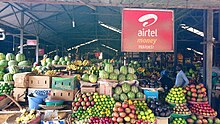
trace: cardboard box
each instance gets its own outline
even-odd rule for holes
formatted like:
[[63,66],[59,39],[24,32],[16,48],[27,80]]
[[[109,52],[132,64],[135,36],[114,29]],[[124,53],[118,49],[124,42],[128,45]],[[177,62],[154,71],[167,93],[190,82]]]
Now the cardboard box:
[[146,99],[150,98],[154,98],[158,99],[158,91],[154,91],[144,90],[144,93],[146,97]]
[[30,72],[23,72],[25,73],[20,73],[14,74],[13,78],[14,80],[14,86],[18,88],[26,88],[30,85],[28,85],[29,83],[29,76],[34,74]]
[[27,97],[27,88],[14,88],[13,91],[13,96],[15,100],[21,102],[25,102]]
[[157,124],[168,124],[168,122],[169,118],[167,117],[157,117]]
[[76,93],[78,90],[79,89],[71,90],[58,90],[52,89],[51,92],[51,98],[54,99],[62,100],[67,101],[73,101],[73,97],[74,98]]
[[81,93],[87,93],[96,92],[96,87],[94,86],[92,87],[81,87]]
[[32,88],[51,88],[51,85],[52,77],[48,76],[29,76],[29,87]]
[[51,89],[42,89],[32,88],[28,88],[28,95],[32,93],[35,94],[42,96],[48,96],[48,93],[51,92]]
[[77,83],[79,82],[75,81],[74,82],[74,77],[72,76],[63,76],[61,77],[52,77],[52,89],[63,90],[75,90],[73,89],[77,88]]
[[108,95],[112,97],[112,96],[113,90],[112,92],[113,88],[113,85],[109,84],[111,83],[105,82],[99,82],[99,94],[103,94]]

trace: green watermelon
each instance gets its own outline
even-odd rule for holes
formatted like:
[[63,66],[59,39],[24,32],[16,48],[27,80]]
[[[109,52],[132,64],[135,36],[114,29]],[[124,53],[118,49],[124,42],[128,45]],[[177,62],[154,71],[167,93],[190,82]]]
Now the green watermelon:
[[18,66],[22,67],[26,67],[29,66],[29,62],[27,61],[20,61],[18,64]]
[[61,61],[63,62],[60,64],[65,65],[67,64],[66,61]]
[[120,74],[118,78],[119,81],[125,81],[126,80],[126,76],[124,74]]
[[135,97],[135,93],[130,91],[130,93],[129,91],[127,95],[129,99],[134,99]]
[[7,73],[3,76],[3,79],[5,83],[13,81],[13,74]]
[[122,92],[122,88],[119,86],[117,86],[114,91],[116,94],[120,95]]
[[52,67],[52,62],[48,62],[46,66],[48,67]]
[[109,78],[111,80],[117,80],[118,76],[118,75],[114,73],[110,73]]
[[15,57],[17,62],[20,62],[25,60],[26,59],[24,54],[18,53],[20,54],[15,55],[17,56]]
[[8,66],[17,65],[18,65],[18,62],[15,60],[11,60],[8,62]]
[[0,72],[0,81],[3,81],[3,78],[5,73],[1,71]]
[[57,65],[62,65],[62,62],[60,61],[58,61]]
[[114,100],[119,101],[120,99],[120,95],[116,94],[113,94],[113,96]]
[[128,98],[126,94],[125,93],[121,93],[123,94],[120,94],[120,100],[123,101],[127,100]]
[[19,70],[17,66],[12,65],[12,66],[9,67],[9,72],[10,74],[14,74],[19,72]]
[[132,81],[130,80],[134,80],[134,78],[133,74],[127,74],[127,80]]
[[126,75],[127,75],[128,71],[126,66],[121,66],[120,69],[120,73]]
[[135,81],[136,79],[137,81],[137,77],[136,74],[132,74]]
[[109,76],[107,72],[103,70],[99,71],[99,78],[104,79],[108,79]]
[[136,92],[136,97],[139,98],[144,98],[144,94],[140,92],[138,92],[137,94]]
[[6,60],[0,60],[0,66],[3,67],[7,67],[8,63]]
[[139,90],[137,86],[132,86],[131,89],[132,92],[137,93],[139,92]]
[[66,61],[70,61],[70,58],[67,56],[65,56],[64,59]]
[[98,79],[96,75],[92,74],[89,76],[89,81],[92,83],[96,83]]
[[52,62],[52,59],[51,58],[47,58],[46,61],[46,63],[48,63]]
[[14,60],[15,59],[15,55],[11,53],[7,53],[6,55],[6,59],[7,61]]
[[52,65],[57,65],[57,61],[55,60],[53,60],[52,63]]
[[55,61],[59,61],[60,57],[57,55],[55,55],[54,58]]
[[60,62],[64,61],[64,58],[62,57],[61,56],[59,60]]
[[109,64],[106,64],[104,68],[105,71],[109,73],[112,73],[114,68],[113,69],[113,65]]
[[118,75],[120,74],[120,73],[119,69],[114,69],[114,73]]
[[82,80],[88,82],[89,80],[89,75],[87,74],[83,74],[82,76]]
[[4,71],[4,67],[0,66],[0,71],[4,72],[2,71]]
[[131,67],[128,67],[128,73],[133,74],[135,73],[135,69]]
[[68,61],[67,60],[66,65],[71,65],[71,63],[72,62]]
[[5,60],[6,57],[5,56],[3,53],[0,53],[0,60]]
[[123,85],[122,83],[122,90],[124,93],[128,93],[130,91],[131,87],[128,83],[124,83]]

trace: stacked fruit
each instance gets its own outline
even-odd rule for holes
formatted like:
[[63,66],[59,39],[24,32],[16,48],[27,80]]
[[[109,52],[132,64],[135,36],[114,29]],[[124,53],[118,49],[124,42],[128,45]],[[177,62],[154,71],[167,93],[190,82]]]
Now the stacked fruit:
[[139,90],[137,86],[131,86],[131,85],[127,83],[123,83],[125,84],[122,84],[122,86],[116,86],[118,87],[114,88],[114,92],[113,97],[116,101],[122,101],[130,99],[139,98],[144,98],[144,94]]
[[172,124],[187,124],[186,120],[181,118],[174,118],[171,123]]
[[185,90],[184,90],[180,87],[176,87],[172,88],[165,99],[166,101],[170,103],[179,104],[186,103],[185,95],[184,94]]
[[206,89],[203,84],[199,83],[201,84],[192,84],[188,86],[185,88],[187,92],[186,93],[186,97],[188,101],[199,102],[206,102],[208,101],[207,92],[206,94]]
[[178,104],[173,108],[173,112],[176,114],[181,114],[188,115],[192,113],[190,111],[186,104]]
[[199,124],[220,124],[220,122],[219,118],[204,118],[204,117],[200,115],[196,116],[197,115],[192,115],[187,119],[187,123],[190,124],[196,124],[194,123]]
[[23,111],[22,109],[22,114],[18,117],[16,119],[16,123],[19,124],[25,124],[32,120],[36,118],[37,114],[35,110],[30,110],[30,112],[29,112],[24,109]]
[[133,101],[133,102],[136,107],[136,110],[139,111],[146,111],[148,108],[147,104],[144,100],[142,101],[138,101],[137,100]]
[[132,104],[134,103],[130,104],[126,101],[127,102],[119,103],[121,102],[116,102],[116,103],[113,109],[114,113],[113,111],[112,115],[113,116],[112,121],[115,123],[129,123],[134,124],[137,118],[137,115],[135,113],[136,108],[134,104]]
[[212,108],[211,107],[208,103],[203,103],[205,104],[192,104],[190,107],[191,112],[196,114],[205,116],[210,117],[208,116],[212,117],[217,116],[217,112]]
[[4,94],[3,93],[10,95],[13,90],[14,86],[13,84],[5,83],[1,84],[0,85],[0,96]]
[[89,107],[93,106],[95,103],[92,95],[94,94],[92,93],[81,93],[83,94],[80,93],[78,94],[77,95],[74,100],[74,102],[72,102],[73,111],[77,111],[79,109],[85,110]]
[[150,109],[154,112],[155,116],[164,117],[169,117],[172,113],[172,108],[168,105],[165,103],[161,103],[163,102],[156,100],[158,99],[151,99],[148,101],[148,105]]
[[86,82],[96,83],[98,79],[98,76],[92,73],[93,74],[89,74],[87,73],[82,75],[82,80]]
[[88,124],[111,124],[112,122],[112,118],[107,117],[103,118],[95,117],[90,117],[89,122]]
[[[73,107],[73,109],[77,111],[74,111],[73,110],[72,116],[73,118],[77,118],[79,120],[89,119],[91,117],[111,117],[112,110],[114,106],[115,102],[114,99],[109,96],[103,95],[99,95],[98,93],[94,93],[91,97],[85,97],[82,99],[88,99],[88,102],[84,102],[83,101],[81,102],[74,102]],[[81,105],[80,107],[76,107],[77,109],[74,109],[77,104],[78,106],[79,104]],[[82,103],[82,102],[84,103],[83,104],[84,106],[82,107]],[[82,98],[79,98],[80,100],[81,101]]]

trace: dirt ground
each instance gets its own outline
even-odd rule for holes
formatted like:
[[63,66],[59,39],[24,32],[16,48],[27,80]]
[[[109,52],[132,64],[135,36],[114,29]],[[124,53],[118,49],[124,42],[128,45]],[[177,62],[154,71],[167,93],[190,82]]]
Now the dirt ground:
[[0,124],[3,124],[9,116],[13,115],[11,114],[0,114]]

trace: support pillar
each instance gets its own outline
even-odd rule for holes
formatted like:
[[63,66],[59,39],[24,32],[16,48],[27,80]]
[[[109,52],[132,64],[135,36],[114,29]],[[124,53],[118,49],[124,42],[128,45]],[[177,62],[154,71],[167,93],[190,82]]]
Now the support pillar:
[[20,36],[20,53],[23,53],[23,46],[24,38],[23,40],[24,32],[24,13],[22,10],[21,15],[21,23]]
[[206,16],[207,18],[207,10],[203,10],[203,28],[204,32],[203,45],[203,75],[202,73],[203,77],[203,83],[206,83],[206,69],[207,71],[206,64],[206,59],[207,61],[206,56],[206,48],[207,34],[207,27],[206,29],[207,25],[206,26],[207,22],[206,20],[207,20]]
[[174,29],[174,67],[176,71],[176,67],[178,63],[177,53],[178,55],[177,46],[177,27],[178,29],[177,24],[176,21],[174,26],[176,26]]
[[206,58],[206,69],[207,67],[206,75],[206,82],[208,90],[209,105],[210,103],[211,105],[211,101],[212,87],[212,72],[213,56],[213,10],[208,10],[207,13],[207,35],[206,50],[207,51]]
[[36,53],[35,51],[36,55],[36,61],[38,64],[39,60],[39,36],[36,36],[37,41],[36,48]]

